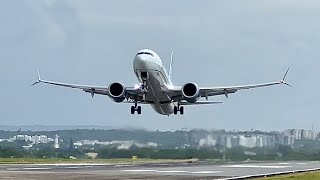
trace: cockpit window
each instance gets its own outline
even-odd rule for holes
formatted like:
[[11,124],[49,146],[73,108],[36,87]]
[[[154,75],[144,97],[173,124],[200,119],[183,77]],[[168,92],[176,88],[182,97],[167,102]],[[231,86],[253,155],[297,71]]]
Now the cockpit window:
[[139,55],[144,54],[149,55],[153,57],[155,56],[151,53],[147,52],[140,52],[136,54]]

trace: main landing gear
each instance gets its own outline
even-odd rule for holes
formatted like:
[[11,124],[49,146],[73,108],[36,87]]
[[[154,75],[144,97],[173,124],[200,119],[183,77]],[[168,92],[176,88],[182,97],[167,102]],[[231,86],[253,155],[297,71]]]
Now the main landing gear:
[[178,106],[174,106],[174,114],[177,115],[178,113],[179,111],[182,116],[184,113],[184,107],[179,105]]
[[131,114],[135,114],[135,112],[138,112],[136,113],[141,114],[141,106],[138,106],[136,102],[134,107],[133,105],[131,108]]

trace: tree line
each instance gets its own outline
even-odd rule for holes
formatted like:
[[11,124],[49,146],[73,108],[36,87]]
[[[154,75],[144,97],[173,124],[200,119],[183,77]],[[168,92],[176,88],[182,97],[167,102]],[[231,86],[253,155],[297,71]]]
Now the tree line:
[[133,147],[129,149],[105,148],[101,148],[94,151],[83,149],[56,149],[48,147],[26,150],[9,147],[0,147],[0,158],[44,158],[48,159],[55,158],[60,158],[69,159],[71,156],[80,159],[90,158],[85,153],[94,152],[98,153],[98,159],[125,158],[130,158],[136,155],[138,158],[161,159],[187,159],[191,158],[206,159],[215,159],[235,161],[252,160],[320,160],[320,152],[312,153],[299,152],[295,151],[289,146],[278,145],[278,147],[274,149],[250,149],[255,154],[247,154],[248,150],[240,147],[228,149],[224,151],[211,148],[204,148],[196,149],[192,148],[178,149],[166,149],[144,148]]

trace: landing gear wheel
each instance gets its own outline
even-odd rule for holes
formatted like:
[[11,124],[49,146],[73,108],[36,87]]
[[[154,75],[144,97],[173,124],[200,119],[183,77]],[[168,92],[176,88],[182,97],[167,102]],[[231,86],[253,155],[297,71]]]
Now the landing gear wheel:
[[131,114],[134,114],[135,112],[135,107],[133,105],[131,108]]
[[180,114],[183,115],[184,113],[184,108],[185,107],[181,106],[179,112],[180,110]]
[[141,114],[141,106],[138,106],[137,109],[137,113],[140,114]]
[[176,106],[174,106],[174,115],[177,115],[178,109],[178,107]]

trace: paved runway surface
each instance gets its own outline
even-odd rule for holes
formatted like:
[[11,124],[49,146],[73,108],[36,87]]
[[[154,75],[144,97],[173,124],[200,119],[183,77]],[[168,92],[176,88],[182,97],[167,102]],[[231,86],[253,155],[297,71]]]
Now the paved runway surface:
[[293,171],[320,168],[320,162],[314,162],[251,162],[220,164],[212,164],[206,162],[192,163],[168,164],[146,164],[142,165],[126,164],[121,165],[103,164],[38,164],[30,165],[32,164],[20,165],[0,165],[0,179],[44,179],[48,180],[53,179],[75,179],[79,180],[84,179],[100,180],[105,179],[222,179],[252,175],[275,173],[289,171]]

